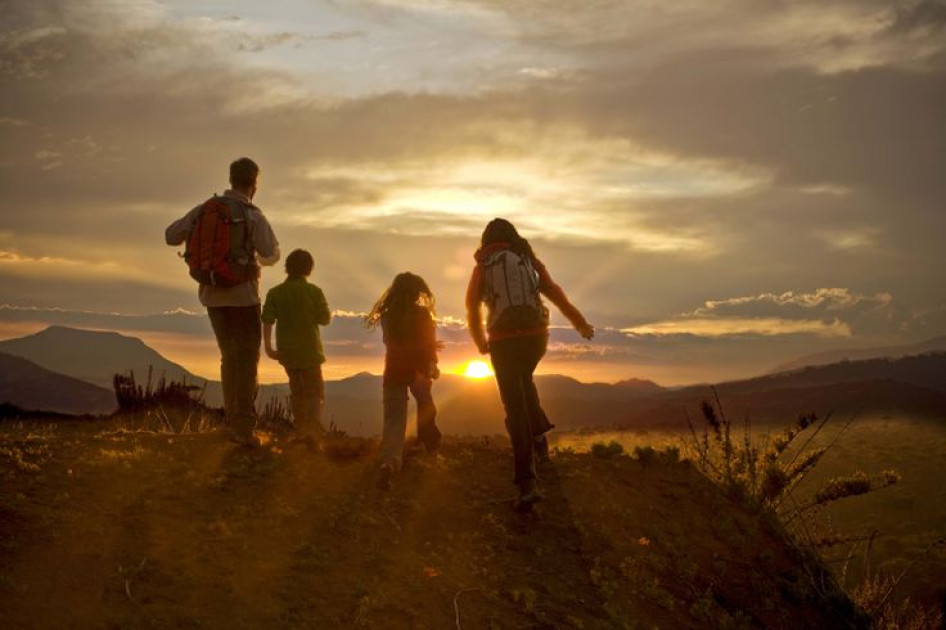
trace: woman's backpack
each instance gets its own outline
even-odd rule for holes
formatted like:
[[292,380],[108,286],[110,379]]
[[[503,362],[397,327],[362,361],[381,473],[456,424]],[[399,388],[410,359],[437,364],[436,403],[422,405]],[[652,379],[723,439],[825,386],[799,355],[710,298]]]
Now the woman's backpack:
[[491,331],[508,332],[532,330],[548,323],[548,312],[541,301],[539,293],[539,275],[534,268],[528,256],[521,255],[510,249],[504,249],[493,253],[489,258],[481,262],[483,275],[483,300],[488,306],[487,328]]

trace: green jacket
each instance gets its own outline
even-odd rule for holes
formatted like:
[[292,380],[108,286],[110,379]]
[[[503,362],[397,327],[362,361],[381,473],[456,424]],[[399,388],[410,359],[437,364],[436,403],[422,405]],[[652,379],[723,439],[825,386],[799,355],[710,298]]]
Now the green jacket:
[[280,363],[287,368],[305,368],[314,367],[324,362],[325,358],[318,326],[329,324],[331,317],[325,296],[319,287],[309,283],[305,278],[289,278],[268,291],[262,311],[262,323],[275,324],[276,347],[280,356]]

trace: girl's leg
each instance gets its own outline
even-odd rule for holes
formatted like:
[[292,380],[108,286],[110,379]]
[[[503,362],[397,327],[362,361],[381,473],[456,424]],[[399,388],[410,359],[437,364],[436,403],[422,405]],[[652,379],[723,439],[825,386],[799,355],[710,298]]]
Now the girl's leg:
[[383,428],[381,450],[381,466],[389,466],[394,471],[398,471],[401,466],[406,429],[408,397],[407,386],[399,384],[384,384],[383,389]]
[[432,385],[432,380],[419,374],[410,386],[410,390],[417,403],[417,430],[419,442],[423,443],[428,453],[434,453],[439,447],[442,439],[442,435],[435,422],[437,410],[433,400],[431,391]]

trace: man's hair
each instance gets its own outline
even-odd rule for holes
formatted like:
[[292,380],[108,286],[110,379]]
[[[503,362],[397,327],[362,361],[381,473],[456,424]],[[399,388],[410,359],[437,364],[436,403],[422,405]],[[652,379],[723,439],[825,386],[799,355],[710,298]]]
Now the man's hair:
[[259,167],[252,159],[245,157],[241,157],[230,164],[230,175],[229,179],[232,186],[236,188],[248,188],[256,183],[259,171]]
[[302,277],[306,277],[311,274],[314,264],[313,258],[307,250],[297,249],[291,252],[287,257],[285,261],[285,267],[287,275],[294,278]]

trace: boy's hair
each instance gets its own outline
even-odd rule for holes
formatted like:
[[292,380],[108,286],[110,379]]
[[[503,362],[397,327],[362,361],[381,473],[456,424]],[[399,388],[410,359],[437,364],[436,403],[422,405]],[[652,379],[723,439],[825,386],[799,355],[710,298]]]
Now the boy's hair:
[[295,249],[287,257],[285,261],[285,269],[288,276],[292,278],[306,277],[311,274],[314,264],[313,258],[308,251],[301,249]]
[[247,188],[256,184],[260,168],[253,160],[247,157],[241,157],[230,164],[230,173],[229,180],[232,186],[236,188]]
[[370,329],[376,328],[384,317],[386,330],[389,336],[393,338],[402,338],[411,333],[410,326],[410,316],[414,306],[420,306],[428,310],[431,314],[435,314],[435,299],[429,287],[422,277],[409,272],[404,272],[396,275],[390,287],[385,291],[365,317],[365,325]]

